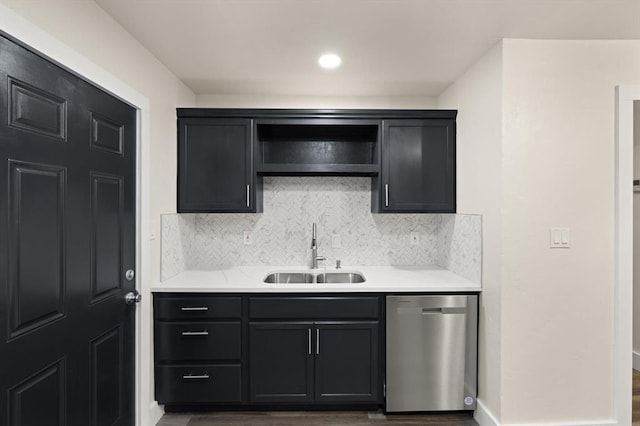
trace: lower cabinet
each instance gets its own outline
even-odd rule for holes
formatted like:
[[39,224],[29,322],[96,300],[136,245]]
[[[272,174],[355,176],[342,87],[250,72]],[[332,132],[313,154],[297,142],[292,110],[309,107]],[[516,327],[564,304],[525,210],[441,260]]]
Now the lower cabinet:
[[250,324],[250,401],[255,403],[268,402],[286,403],[305,402],[374,402],[378,401],[379,369],[378,322],[337,322],[274,322]]
[[235,405],[245,403],[243,380],[245,371],[243,367],[242,334],[243,323],[242,314],[242,297],[238,296],[233,297],[183,294],[154,294],[154,325],[155,397],[158,403],[172,405],[217,404]]
[[231,406],[252,406],[375,405],[382,404],[380,325],[381,298],[377,296],[344,295],[282,296],[154,294],[155,396],[159,403],[171,407],[200,405]]

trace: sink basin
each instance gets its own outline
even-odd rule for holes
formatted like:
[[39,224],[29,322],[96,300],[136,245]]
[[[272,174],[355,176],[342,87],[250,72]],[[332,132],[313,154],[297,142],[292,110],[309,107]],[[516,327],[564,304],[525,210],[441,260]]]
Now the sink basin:
[[366,281],[364,276],[357,272],[328,272],[326,273],[321,273],[316,276],[316,282],[319,283],[335,284],[342,283],[362,283]]
[[360,272],[328,272],[315,274],[308,272],[274,272],[267,275],[263,280],[265,283],[276,284],[310,284],[314,283],[323,284],[347,284],[362,283],[366,281],[365,277]]
[[314,275],[309,273],[293,272],[282,272],[278,273],[271,273],[264,278],[264,283],[287,284],[291,283],[294,284],[309,283],[313,283]]

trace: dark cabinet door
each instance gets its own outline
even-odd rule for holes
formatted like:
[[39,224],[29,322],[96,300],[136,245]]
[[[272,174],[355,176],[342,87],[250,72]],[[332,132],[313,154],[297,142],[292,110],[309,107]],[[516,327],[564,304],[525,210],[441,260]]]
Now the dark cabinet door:
[[424,120],[402,120],[387,120],[383,122],[382,165],[378,198],[381,212],[456,212],[455,132],[455,120],[436,119]]
[[315,401],[330,402],[377,402],[379,397],[379,364],[378,321],[365,322],[316,322],[314,334],[315,352]]
[[249,212],[256,211],[255,182],[252,165],[252,120],[246,119],[183,118],[178,121],[179,129],[178,178],[178,212]]
[[271,402],[293,403],[298,402],[308,402],[313,400],[313,373],[312,342],[313,322],[287,322],[285,323],[250,323],[250,346],[249,352],[250,364],[250,401],[254,403]]

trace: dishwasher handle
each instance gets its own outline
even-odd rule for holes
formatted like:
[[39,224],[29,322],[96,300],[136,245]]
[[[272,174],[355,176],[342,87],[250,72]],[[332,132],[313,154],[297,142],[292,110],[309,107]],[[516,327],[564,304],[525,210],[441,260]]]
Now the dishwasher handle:
[[423,315],[456,314],[467,314],[467,307],[416,307],[418,308],[401,307],[397,308],[397,313],[400,315]]
[[429,308],[421,308],[421,315],[438,314],[466,314],[467,310],[463,307],[433,307]]

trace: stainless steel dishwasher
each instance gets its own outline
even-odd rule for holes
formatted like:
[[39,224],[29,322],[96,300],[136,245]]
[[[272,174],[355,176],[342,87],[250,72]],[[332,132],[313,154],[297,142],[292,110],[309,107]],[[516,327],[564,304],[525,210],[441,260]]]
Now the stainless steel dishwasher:
[[386,410],[390,412],[413,411],[473,410],[476,406],[477,367],[477,319],[478,295],[455,295],[409,296],[394,295],[386,297]]

